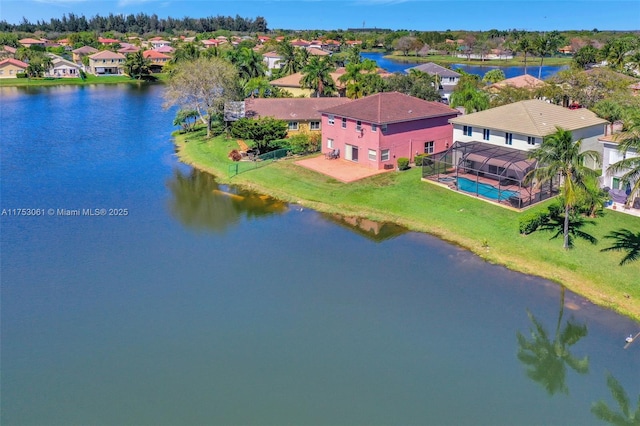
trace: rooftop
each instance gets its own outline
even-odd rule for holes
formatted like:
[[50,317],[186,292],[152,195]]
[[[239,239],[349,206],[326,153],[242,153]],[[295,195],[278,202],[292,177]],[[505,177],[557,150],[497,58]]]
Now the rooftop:
[[431,62],[412,67],[407,70],[414,69],[420,71],[425,72],[432,75],[437,75],[441,77],[459,77],[462,75],[454,71]]
[[320,110],[329,108],[350,102],[350,99],[342,97],[313,97],[309,98],[267,98],[245,99],[245,117],[266,116],[270,116],[278,119],[287,120],[321,120],[321,115]]
[[378,124],[385,124],[409,121],[442,116],[456,116],[459,112],[443,104],[436,102],[427,101],[407,95],[396,92],[386,92],[376,94],[355,100],[349,103],[326,109],[320,112]]

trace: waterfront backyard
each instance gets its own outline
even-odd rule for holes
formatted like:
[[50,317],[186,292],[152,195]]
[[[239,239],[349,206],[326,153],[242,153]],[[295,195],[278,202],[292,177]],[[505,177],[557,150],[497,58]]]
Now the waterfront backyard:
[[[522,272],[541,276],[556,281],[604,306],[612,308],[640,319],[640,288],[637,284],[639,265],[617,266],[622,254],[614,252],[603,253],[599,250],[607,246],[606,234],[619,228],[636,229],[640,226],[640,218],[608,210],[604,217],[595,219],[596,224],[584,230],[600,240],[596,246],[578,240],[575,249],[563,251],[561,239],[550,240],[552,233],[538,232],[523,237],[518,230],[519,213],[421,181],[421,170],[417,168],[402,172],[389,172],[347,184],[297,165],[293,161],[285,160],[230,178],[226,177],[229,161],[226,157],[229,151],[236,148],[234,140],[219,137],[210,141],[189,135],[189,144],[182,143],[183,137],[177,137],[181,158],[219,176],[223,182],[239,184],[287,201],[300,202],[316,209],[396,222],[413,230],[427,232],[471,250],[490,262],[497,263]],[[546,209],[551,201],[546,201],[531,209]]]

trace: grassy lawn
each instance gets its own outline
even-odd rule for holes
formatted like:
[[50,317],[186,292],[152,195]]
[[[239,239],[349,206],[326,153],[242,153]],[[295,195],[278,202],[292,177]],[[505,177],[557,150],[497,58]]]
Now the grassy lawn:
[[[440,64],[463,64],[477,66],[524,66],[524,59],[520,56],[510,60],[502,59],[481,61],[477,59],[468,60],[464,58],[453,57],[448,55],[435,55],[423,57],[418,57],[414,55],[405,56],[401,54],[395,53],[384,57],[387,59],[403,62],[423,62],[425,63],[432,62]],[[563,58],[559,57],[551,57],[549,58],[544,58],[543,65],[557,66],[570,65],[572,58],[570,57]],[[535,68],[539,66],[540,58],[527,56],[527,67]]]
[[[333,212],[395,222],[416,231],[427,232],[471,250],[490,262],[503,265],[511,269],[553,280],[601,305],[640,320],[640,263],[618,266],[622,253],[611,252],[601,253],[600,249],[608,246],[608,241],[603,238],[609,231],[624,228],[634,230],[640,229],[640,218],[611,211],[585,230],[600,239],[596,247],[579,240],[573,250],[565,251],[562,247],[562,239],[549,240],[552,234],[539,231],[526,237],[519,234],[518,219],[521,213],[502,208],[421,180],[420,170],[416,168],[403,172],[386,173],[349,184],[345,184],[294,164],[294,160],[287,159],[229,178],[228,167],[232,162],[227,159],[228,152],[237,147],[235,140],[219,137],[209,140],[204,139],[204,131],[176,137],[180,158],[185,162],[218,176],[220,182],[240,185],[291,202],[297,202],[320,211]],[[544,209],[547,204],[543,204],[535,209]]]
[[[30,79],[0,79],[0,87],[6,86],[13,87],[34,87],[47,86],[70,85],[114,84],[124,83],[133,84],[139,84],[140,80],[131,79],[130,77],[121,75],[119,76],[97,76],[88,74],[84,81],[79,78],[52,78]],[[166,80],[167,76],[163,74],[155,74],[154,76],[158,78],[158,82],[162,82]]]

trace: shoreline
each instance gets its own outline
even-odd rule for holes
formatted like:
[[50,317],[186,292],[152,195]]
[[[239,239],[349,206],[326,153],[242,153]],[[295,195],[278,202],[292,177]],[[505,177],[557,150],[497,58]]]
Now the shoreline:
[[323,213],[339,213],[343,215],[360,217],[383,222],[390,222],[405,227],[410,231],[426,233],[449,243],[470,251],[485,261],[523,274],[540,277],[553,282],[583,297],[596,305],[615,311],[640,323],[640,304],[632,302],[638,298],[637,293],[630,297],[626,292],[612,289],[611,293],[596,284],[587,280],[574,270],[555,266],[544,259],[531,258],[522,253],[501,251],[499,247],[493,250],[493,246],[486,247],[484,243],[454,230],[371,207],[367,208],[347,203],[334,203],[302,197],[283,188],[266,184],[250,177],[251,173],[230,178],[220,169],[213,167],[219,161],[212,159],[214,164],[209,166],[199,161],[188,150],[185,140],[190,137],[190,143],[200,143],[188,135],[173,134],[172,139],[176,149],[176,155],[180,161],[198,170],[211,174],[222,183],[236,186],[273,197],[285,202],[298,204]]

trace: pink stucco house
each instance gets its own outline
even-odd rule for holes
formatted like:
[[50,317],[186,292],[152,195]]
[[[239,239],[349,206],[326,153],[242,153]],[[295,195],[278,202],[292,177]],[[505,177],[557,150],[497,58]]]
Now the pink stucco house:
[[427,101],[396,92],[388,92],[373,95],[340,105],[322,110],[322,150],[326,153],[339,148],[341,158],[377,169],[394,168],[398,158],[405,157],[412,160],[416,154],[425,153],[430,154],[445,151],[453,142],[453,129],[448,120],[457,116],[459,112],[441,103]]

